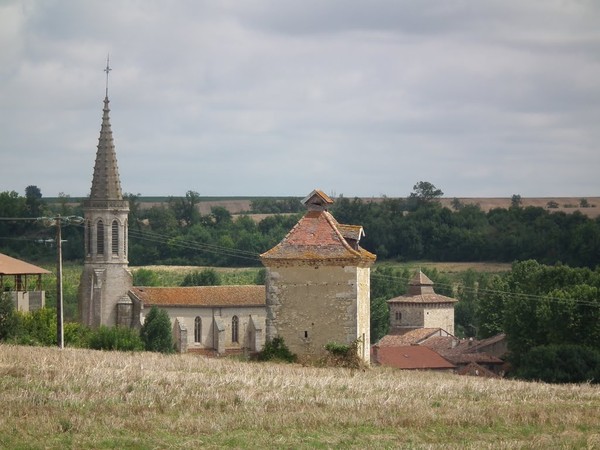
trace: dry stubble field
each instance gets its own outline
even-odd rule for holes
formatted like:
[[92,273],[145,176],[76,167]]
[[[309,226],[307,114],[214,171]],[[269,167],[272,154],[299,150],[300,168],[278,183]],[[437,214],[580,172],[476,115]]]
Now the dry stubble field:
[[183,355],[107,352],[73,349],[37,348],[0,345],[0,448],[388,448],[600,448],[600,387],[596,385],[552,385],[505,380],[490,380],[442,373],[398,371],[376,367],[362,371],[267,363],[257,363]]

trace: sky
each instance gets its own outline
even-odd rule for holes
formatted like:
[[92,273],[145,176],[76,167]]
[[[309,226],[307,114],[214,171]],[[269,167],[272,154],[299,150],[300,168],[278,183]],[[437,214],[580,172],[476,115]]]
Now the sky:
[[192,190],[203,196],[304,196],[316,188],[336,197],[408,196],[418,181],[428,181],[444,192],[444,197],[540,197],[600,195],[600,2],[596,0],[491,0],[487,1],[327,0],[101,0],[0,0],[0,191],[15,191],[24,196],[26,186],[37,185],[45,196],[89,196],[106,86],[105,61],[110,54],[109,100],[111,121],[123,192],[148,196],[178,196]]

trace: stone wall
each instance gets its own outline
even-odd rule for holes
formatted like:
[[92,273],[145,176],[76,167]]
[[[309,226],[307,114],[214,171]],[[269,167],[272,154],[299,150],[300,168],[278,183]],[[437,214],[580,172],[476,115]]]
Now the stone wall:
[[[173,307],[164,307],[159,308],[166,310],[171,320],[172,327],[177,319],[187,330],[187,350],[202,349],[218,349],[220,343],[225,351],[229,350],[246,349],[250,351],[260,351],[262,347],[256,350],[256,329],[265,329],[265,308],[260,306],[252,307]],[[232,322],[233,316],[238,316],[238,342],[232,342]],[[201,317],[201,337],[200,342],[195,342],[195,317]],[[221,334],[221,339],[219,343],[219,333],[215,324],[215,318],[219,319],[223,326],[224,330]],[[146,312],[150,311],[147,307]]]
[[[405,328],[441,328],[451,334],[454,334],[454,307],[452,303],[440,303],[436,304],[418,303],[392,303],[390,306],[390,326],[391,330],[397,330]],[[399,319],[396,313],[400,313],[401,317]]]
[[368,362],[369,332],[369,305],[368,280],[369,270],[350,266],[292,266],[290,267],[267,267],[267,341],[280,335],[292,352],[302,357],[313,359],[325,355],[325,344],[332,342],[343,344],[351,344],[355,339],[365,337],[365,351]]

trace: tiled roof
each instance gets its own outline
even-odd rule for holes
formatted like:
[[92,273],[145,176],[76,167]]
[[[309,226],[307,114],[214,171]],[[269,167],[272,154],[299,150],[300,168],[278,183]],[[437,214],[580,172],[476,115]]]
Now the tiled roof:
[[266,302],[266,293],[265,286],[253,285],[247,285],[243,286],[205,286],[183,287],[133,287],[130,291],[130,295],[132,295],[142,302],[146,306],[159,305],[170,306],[264,306]]
[[455,364],[465,364],[472,362],[491,364],[500,364],[503,360],[484,352],[476,352],[477,342],[466,339],[459,340],[450,336],[435,336],[421,342],[421,345],[425,346],[435,351]]
[[421,304],[440,303],[455,303],[459,300],[453,298],[434,293],[429,294],[411,295],[405,295],[393,298],[389,300],[388,299],[388,303],[417,303]]
[[459,375],[463,375],[476,376],[488,378],[502,378],[493,372],[482,366],[476,363],[472,362],[456,371]]
[[334,201],[320,189],[315,189],[306,197],[302,201],[302,203],[308,206],[312,204],[324,206],[326,205],[330,205],[334,203]]
[[308,211],[284,238],[279,244],[261,255],[261,259],[265,262],[276,260],[285,261],[347,261],[369,263],[375,262],[376,256],[359,247],[355,250],[346,240],[338,228],[338,223],[328,211]]
[[431,303],[457,303],[456,299],[435,293],[433,287],[434,283],[424,274],[420,270],[409,283],[408,292],[401,296],[390,299],[387,303],[416,303],[420,304]]
[[18,259],[0,253],[0,275],[23,275],[46,274],[50,274],[51,272],[42,268]]
[[408,285],[414,285],[425,286],[423,285],[432,286],[434,284],[431,279],[429,279],[420,269],[411,280]]
[[414,345],[415,346],[392,347],[381,347],[376,349],[375,353],[376,361],[383,366],[388,366],[403,369],[451,369],[455,367],[454,365],[432,350],[424,346]]
[[364,235],[363,227],[359,225],[346,225],[337,223],[337,228],[345,239],[350,239],[355,241],[359,241]]
[[480,364],[501,364],[504,362],[502,360],[486,353],[457,353],[453,351],[438,351],[438,353],[450,361],[457,365],[461,364],[466,364],[474,362]]
[[433,335],[440,333],[440,328],[418,328],[399,335],[390,334],[383,337],[375,344],[379,347],[400,346],[415,345]]

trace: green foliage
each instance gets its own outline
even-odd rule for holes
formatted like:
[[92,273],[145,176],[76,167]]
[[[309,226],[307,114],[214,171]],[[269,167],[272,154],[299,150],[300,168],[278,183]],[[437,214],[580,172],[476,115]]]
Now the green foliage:
[[264,268],[260,268],[256,273],[253,284],[260,285],[265,285],[266,281],[266,269]]
[[600,349],[572,344],[555,344],[557,345],[540,346],[534,347],[522,356],[519,366],[514,376],[529,380],[537,380],[552,383],[579,383],[583,382],[600,383]]
[[48,346],[57,345],[57,324],[56,309],[42,308],[34,311],[26,313],[18,311],[19,321],[19,333],[15,340],[20,344],[31,345]]
[[136,351],[144,350],[144,345],[137,331],[130,328],[117,326],[113,327],[100,326],[100,327],[92,331],[89,337],[89,348],[100,350]]
[[0,341],[2,341],[13,338],[17,335],[19,327],[19,322],[10,293],[0,293]]
[[266,342],[264,346],[262,351],[258,353],[257,359],[260,361],[280,361],[287,362],[291,363],[297,361],[297,356],[291,352],[285,343],[282,337],[277,336],[270,341]]
[[133,276],[133,282],[134,286],[160,286],[160,282],[159,275],[155,271],[147,269],[141,268],[134,271]]
[[358,355],[358,348],[361,343],[361,339],[357,339],[349,345],[341,344],[334,342],[330,342],[326,344],[325,349],[328,353],[327,364],[341,367],[357,369],[355,368],[361,368],[364,364]]
[[153,305],[147,316],[141,329],[140,336],[146,350],[151,351],[165,353],[172,353],[174,350],[174,346],[170,319],[166,311]]
[[66,346],[80,348],[90,348],[90,340],[92,333],[91,329],[79,323],[75,322],[68,322],[63,325],[64,342]]
[[206,268],[199,272],[197,271],[187,274],[181,284],[181,286],[214,286],[222,284],[220,274],[211,268]]

